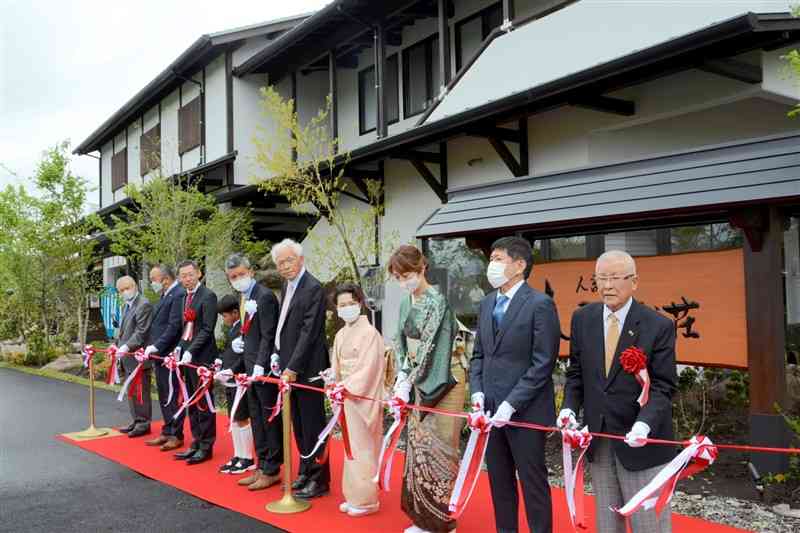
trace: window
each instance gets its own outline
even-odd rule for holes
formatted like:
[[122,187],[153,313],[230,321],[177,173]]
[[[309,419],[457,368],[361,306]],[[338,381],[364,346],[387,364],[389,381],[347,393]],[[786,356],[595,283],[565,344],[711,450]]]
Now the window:
[[112,192],[114,192],[125,186],[128,182],[127,163],[127,147],[112,155]]
[[199,96],[182,106],[179,111],[179,154],[181,155],[200,145],[201,139],[201,101]]
[[161,156],[160,149],[160,124],[157,124],[149,130],[141,135],[140,140],[140,172],[141,176],[145,176],[149,172],[159,168]]
[[[375,76],[375,69],[374,65],[359,72],[358,76],[359,96],[359,133],[362,135],[376,129],[377,123],[377,97],[375,87],[376,83]],[[387,124],[397,123],[399,119],[399,77],[398,54],[393,54],[386,59],[385,70],[385,82],[386,116]]]
[[483,251],[469,247],[468,241],[461,238],[428,241],[426,253],[431,264],[426,274],[430,282],[437,287],[446,298],[456,316],[464,325],[473,330],[477,329],[479,303],[484,296],[493,290],[486,278],[486,268],[489,262]]
[[439,61],[438,36],[435,35],[402,51],[403,52],[404,117],[408,118],[423,112],[435,102],[441,84],[438,65]]
[[477,52],[484,40],[488,37],[492,30],[502,25],[503,15],[502,3],[498,2],[479,12],[457,23],[455,27],[456,65],[456,70],[460,70],[463,65]]
[[670,228],[670,253],[676,253],[734,248],[743,246],[742,235],[740,231],[726,223],[719,223],[705,225]]

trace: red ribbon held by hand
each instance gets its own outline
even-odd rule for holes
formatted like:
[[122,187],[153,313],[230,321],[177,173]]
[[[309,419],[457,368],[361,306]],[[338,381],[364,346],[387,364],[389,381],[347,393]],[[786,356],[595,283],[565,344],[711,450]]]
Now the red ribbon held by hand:
[[464,511],[477,483],[478,478],[488,442],[489,433],[492,427],[490,420],[482,410],[468,414],[468,423],[471,433],[459,469],[449,504],[450,519],[454,520],[458,519]]
[[118,348],[113,344],[107,348],[106,352],[110,359],[110,363],[106,380],[107,384],[116,384],[120,383],[120,379],[119,374],[117,360],[118,362]]
[[347,396],[347,392],[342,384],[336,384],[326,389],[326,395],[331,402],[333,414],[330,420],[319,436],[316,444],[313,450],[307,455],[300,455],[304,460],[314,456],[321,446],[327,443],[327,438],[337,423],[340,424],[345,454],[347,459],[353,460],[353,456],[351,450],[344,406],[344,401]]
[[[201,366],[196,369],[199,380],[198,386],[195,391],[183,404],[174,416],[174,420],[178,418],[182,412],[192,406],[197,405],[203,399],[205,399],[210,412],[216,413],[217,411],[214,406],[210,393],[211,387],[213,384],[213,379],[214,371],[206,367]],[[199,404],[198,409],[205,411],[206,409]]]
[[394,397],[389,402],[389,407],[394,417],[394,421],[385,436],[383,441],[378,463],[379,467],[378,471],[373,479],[378,485],[380,489],[386,492],[390,492],[390,485],[393,457],[402,432],[407,422],[409,410],[407,403],[400,398]]
[[145,362],[149,359],[144,353],[143,349],[140,348],[133,354],[138,363],[133,372],[126,379],[118,395],[117,400],[122,402],[126,394],[132,398],[136,398],[137,403],[142,404],[144,400],[143,397],[143,381],[142,381]]
[[[562,429],[562,455],[566,498],[573,528],[587,528],[584,502],[585,491],[584,486],[584,471],[583,462],[592,438],[587,425],[582,430]],[[575,448],[581,450],[578,460],[573,469],[572,460],[572,452]]]
[[642,391],[637,401],[642,408],[649,400],[650,377],[647,368],[647,357],[644,351],[637,347],[633,346],[627,349],[620,354],[620,363],[624,371],[635,376],[637,381],[642,387]]

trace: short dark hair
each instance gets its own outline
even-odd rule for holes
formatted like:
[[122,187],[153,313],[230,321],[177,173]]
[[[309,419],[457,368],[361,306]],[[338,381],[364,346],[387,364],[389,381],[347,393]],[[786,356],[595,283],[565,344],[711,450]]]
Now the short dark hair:
[[162,275],[174,280],[176,276],[174,268],[166,264],[162,263],[157,263],[152,267],[159,270]]
[[200,270],[199,266],[197,262],[193,260],[188,259],[183,261],[182,261],[178,264],[177,269],[179,271],[183,268],[188,266],[192,266],[195,270],[200,271]]
[[228,312],[239,311],[239,300],[234,296],[230,294],[226,294],[219,299],[217,303],[217,313],[220,314]]
[[358,303],[362,305],[364,304],[364,295],[362,289],[357,284],[350,282],[343,282],[345,283],[338,284],[335,289],[332,300],[333,307],[336,307],[338,298],[341,294],[351,294]]
[[521,237],[513,236],[499,238],[492,245],[491,250],[504,250],[512,260],[524,260],[526,264],[524,275],[525,280],[529,277],[533,267],[533,254],[531,245],[527,240]]

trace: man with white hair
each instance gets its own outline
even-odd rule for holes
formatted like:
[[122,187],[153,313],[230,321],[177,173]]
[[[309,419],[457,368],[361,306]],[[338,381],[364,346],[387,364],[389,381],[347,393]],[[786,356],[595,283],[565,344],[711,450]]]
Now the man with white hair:
[[[274,349],[284,380],[306,384],[329,366],[329,357],[325,334],[326,300],[322,286],[316,278],[305,270],[302,245],[290,239],[286,239],[272,247],[271,254],[280,275],[284,280],[282,298],[274,344]],[[313,449],[319,436],[325,425],[324,396],[318,393],[301,389],[294,389],[292,393],[292,422],[296,443],[301,455],[308,455]],[[316,458],[324,453],[321,449],[315,456],[301,460],[298,477],[292,485],[296,497],[308,499],[328,494],[330,481],[329,463],[326,459],[321,465]],[[257,366],[269,368],[268,356],[261,351]]]
[[[125,275],[117,280],[116,287],[124,302],[122,313],[122,320],[117,341],[120,352],[123,352],[121,362],[123,368],[128,375],[135,370],[138,364],[132,353],[144,345],[148,338],[152,317],[152,307],[148,300],[139,293],[136,281],[130,276]],[[148,360],[144,366],[142,375],[143,397],[143,403],[138,403],[138,397],[129,396],[129,407],[133,421],[129,426],[119,430],[132,438],[149,434],[151,430],[152,406],[150,399],[151,369],[152,365]],[[128,351],[132,355],[125,355]]]
[[[608,251],[597,259],[594,276],[602,301],[584,306],[573,313],[570,336],[570,365],[567,371],[564,404],[556,422],[559,427],[577,427],[576,415],[583,406],[583,419],[591,431],[626,435],[625,442],[601,438],[593,439],[588,452],[596,503],[596,530],[600,533],[626,533],[625,519],[611,508],[621,507],[653,478],[675,455],[674,447],[651,444],[645,447],[647,437],[673,440],[672,411],[672,396],[676,386],[675,345],[675,331],[672,321],[654,310],[635,301],[632,296],[639,284],[634,259],[624,251]],[[671,531],[671,509],[667,505],[658,516],[654,509],[639,510],[630,517],[634,533]],[[651,381],[649,397],[641,407],[638,401],[642,388],[634,374],[622,368],[621,355],[631,348],[637,348],[644,352],[646,368]]]

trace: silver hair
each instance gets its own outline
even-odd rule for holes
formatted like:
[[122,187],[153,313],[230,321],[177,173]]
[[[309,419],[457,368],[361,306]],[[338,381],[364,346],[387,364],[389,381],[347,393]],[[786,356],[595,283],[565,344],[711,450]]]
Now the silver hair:
[[301,244],[291,239],[287,238],[274,245],[271,250],[271,256],[274,262],[278,261],[277,260],[277,256],[282,249],[289,248],[299,257],[303,257],[303,249]]
[[251,269],[251,264],[248,258],[242,254],[238,253],[234,253],[228,257],[225,263],[225,269],[228,270],[239,267],[243,267],[247,269]]
[[597,259],[596,264],[598,264],[603,261],[621,261],[630,266],[632,270],[631,274],[636,274],[636,264],[634,258],[627,252],[620,250],[609,250],[600,255]]
[[127,282],[130,284],[132,284],[135,290],[138,290],[138,285],[135,279],[129,275],[125,275],[119,278],[118,278],[116,282],[116,286],[119,286],[120,282]]
[[174,280],[176,279],[175,270],[174,268],[166,264],[162,263],[158,263],[154,265],[153,264],[153,268],[157,269],[163,276],[168,278]]

